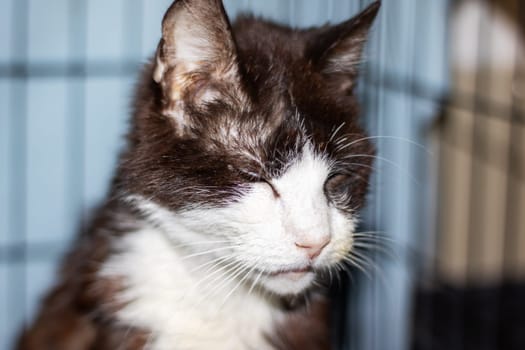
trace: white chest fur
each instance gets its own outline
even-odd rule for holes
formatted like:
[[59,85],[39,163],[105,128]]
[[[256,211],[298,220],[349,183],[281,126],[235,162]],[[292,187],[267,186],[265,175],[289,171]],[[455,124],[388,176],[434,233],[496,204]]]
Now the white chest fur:
[[100,273],[105,277],[125,278],[127,288],[117,298],[116,302],[125,302],[125,306],[116,315],[124,324],[141,328],[152,332],[146,349],[161,350],[213,349],[220,350],[272,349],[265,340],[265,335],[271,332],[275,324],[280,318],[280,313],[261,296],[250,293],[244,288],[239,288],[229,296],[233,286],[227,286],[217,289],[222,279],[212,284],[199,282],[203,278],[202,273],[192,273],[185,262],[184,258],[180,257],[160,231],[152,228],[146,228],[140,231],[129,234],[118,242],[121,253],[112,257],[103,267]]

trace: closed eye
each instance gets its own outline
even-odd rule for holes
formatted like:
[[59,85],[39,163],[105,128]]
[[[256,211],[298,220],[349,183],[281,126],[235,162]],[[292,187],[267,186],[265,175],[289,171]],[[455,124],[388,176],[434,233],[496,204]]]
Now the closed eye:
[[276,187],[270,182],[272,181],[262,178],[261,178],[259,182],[263,183],[269,186],[271,189],[275,198],[279,198],[281,197],[279,191],[277,191]]
[[341,190],[348,186],[350,178],[350,176],[346,174],[336,174],[332,175],[326,180],[325,185],[325,192],[329,194],[334,193]]
[[281,197],[279,192],[274,184],[268,179],[258,174],[251,172],[245,170],[239,169],[239,172],[245,175],[247,179],[252,182],[258,183],[262,183],[266,185],[271,189],[273,194],[275,198],[279,198]]

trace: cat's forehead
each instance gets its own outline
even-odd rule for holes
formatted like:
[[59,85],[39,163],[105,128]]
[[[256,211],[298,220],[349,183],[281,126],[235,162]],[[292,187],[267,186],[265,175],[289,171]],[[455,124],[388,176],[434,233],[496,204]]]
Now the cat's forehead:
[[260,98],[256,98],[247,102],[245,106],[220,110],[215,110],[210,114],[203,116],[204,121],[200,126],[199,138],[203,147],[212,153],[221,154],[229,154],[243,159],[250,158],[265,164],[272,163],[271,169],[282,169],[288,164],[301,157],[307,147],[312,151],[324,157],[330,157],[328,144],[336,129],[342,132],[348,132],[351,128],[353,115],[352,111],[344,111],[328,99],[320,102],[318,97],[312,96],[316,93],[298,84],[294,86],[292,79],[285,82],[279,81],[268,82],[260,88]]

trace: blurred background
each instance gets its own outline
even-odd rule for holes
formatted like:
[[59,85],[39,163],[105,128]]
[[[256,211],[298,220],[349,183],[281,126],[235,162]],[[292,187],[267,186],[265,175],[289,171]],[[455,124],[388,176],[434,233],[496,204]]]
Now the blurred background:
[[[453,349],[525,349],[525,62],[524,58],[525,6],[521,0],[385,0],[368,46],[359,92],[364,108],[363,121],[379,150],[368,208],[364,209],[361,231],[372,235],[366,247],[361,247],[362,264],[343,279],[334,294],[338,302],[334,311],[337,349],[354,350]],[[21,326],[31,319],[45,290],[53,283],[59,260],[91,210],[104,197],[126,130],[131,96],[139,68],[153,52],[160,36],[160,20],[171,0],[0,0],[0,349],[9,349]],[[294,26],[302,27],[346,20],[371,2],[363,0],[225,0],[230,17],[247,11]]]

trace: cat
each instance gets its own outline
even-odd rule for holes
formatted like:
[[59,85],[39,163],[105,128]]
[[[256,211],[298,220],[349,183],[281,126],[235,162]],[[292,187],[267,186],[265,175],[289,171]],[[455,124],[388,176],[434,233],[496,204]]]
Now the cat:
[[176,0],[167,11],[162,22],[162,36],[153,59],[144,69],[137,89],[129,134],[107,200],[96,213],[88,230],[81,234],[63,263],[58,283],[44,300],[34,323],[23,332],[17,347],[22,350],[109,349],[307,349],[330,349],[330,303],[326,292],[329,276],[341,269],[352,246],[359,209],[363,206],[375,150],[358,121],[359,109],[354,89],[365,42],[381,3],[375,2],[355,17],[340,24],[300,30],[243,15],[231,26],[221,0]]

